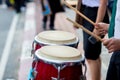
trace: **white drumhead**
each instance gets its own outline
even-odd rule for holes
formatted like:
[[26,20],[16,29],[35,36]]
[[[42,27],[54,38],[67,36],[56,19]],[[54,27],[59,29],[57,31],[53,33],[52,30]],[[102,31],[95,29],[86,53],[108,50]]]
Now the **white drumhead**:
[[44,31],[42,32],[37,35],[37,39],[44,42],[53,43],[62,43],[60,44],[65,43],[72,42],[76,41],[76,36],[72,33],[65,31],[54,31],[56,30],[52,31],[53,30],[49,31]]
[[56,60],[79,60],[82,56],[80,52],[80,51],[75,48],[67,46],[43,46],[43,47],[37,50],[36,54],[42,56],[42,57],[51,59]]

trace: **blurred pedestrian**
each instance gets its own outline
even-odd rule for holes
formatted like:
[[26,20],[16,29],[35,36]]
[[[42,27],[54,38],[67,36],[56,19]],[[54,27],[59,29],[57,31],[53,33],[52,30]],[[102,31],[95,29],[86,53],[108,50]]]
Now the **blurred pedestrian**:
[[11,7],[12,5],[9,0],[6,0],[5,2],[7,6],[7,7]]
[[[53,1],[53,0],[41,0],[41,4],[42,4],[42,9],[44,11],[49,9],[48,13],[50,11],[49,16],[50,16],[50,24],[49,25],[50,30],[54,30],[55,28],[54,27],[56,27],[54,25],[56,13],[58,13],[58,12],[64,12],[64,9],[63,6],[61,5],[61,1],[60,0],[55,0]],[[43,14],[43,29],[46,30],[47,20],[48,20],[48,15],[45,15]],[[44,3],[46,1],[48,2],[48,6],[46,7],[45,3]],[[51,11],[50,10],[51,10]]]
[[17,13],[20,13],[21,11],[21,3],[22,5],[21,0],[15,0],[15,2],[14,6]]
[[[88,65],[87,68],[89,68],[91,76],[90,75],[90,80],[100,80],[101,78],[101,61],[100,57],[101,49],[101,42],[94,43],[94,44],[90,42],[90,38],[91,40],[92,38],[90,35],[83,31],[83,46],[85,54],[86,61]],[[81,12],[87,17],[96,23],[101,22],[102,22],[102,21],[107,23],[109,22],[109,18],[106,10],[107,6],[107,2],[108,4],[107,0],[78,0],[78,4],[79,4],[77,7],[80,11]],[[90,31],[92,31],[92,32],[97,34],[96,31],[96,30],[93,25],[84,19],[82,19],[78,14],[77,16],[76,19],[77,17],[76,21],[81,24]],[[99,35],[100,36],[102,37],[103,36]]]
[[25,0],[14,0],[15,3],[14,6],[17,13],[21,13],[21,9],[22,7],[26,7],[26,3]]

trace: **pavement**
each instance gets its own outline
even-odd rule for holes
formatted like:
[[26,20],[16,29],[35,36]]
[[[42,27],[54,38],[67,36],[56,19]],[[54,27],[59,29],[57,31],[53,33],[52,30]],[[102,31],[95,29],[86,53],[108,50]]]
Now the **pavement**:
[[[32,2],[27,4],[27,8],[25,16],[24,34],[24,39],[22,45],[22,55],[20,59],[20,66],[18,76],[18,80],[27,80],[30,68],[31,68],[31,66],[33,59],[31,56],[32,42],[34,41],[34,37],[39,33],[42,31],[43,31],[42,26],[42,19],[43,17],[41,13],[40,3],[39,0],[35,0],[35,2]],[[83,40],[82,35],[82,30],[80,29],[75,29],[73,28],[73,24],[66,20],[67,16],[68,17],[73,20],[75,20],[75,12],[67,8],[65,8],[66,12],[58,13],[56,16],[55,25],[55,29],[58,30],[68,31],[75,34],[80,40],[80,42],[78,48],[83,54],[84,52],[82,48],[82,44]],[[107,69],[109,61],[111,55],[107,53],[107,51],[105,47],[103,47],[102,50],[101,59],[102,57],[102,69],[101,71],[102,75],[102,79],[100,80],[105,80]],[[86,75],[90,75],[89,73]],[[49,22],[48,23],[49,25]]]

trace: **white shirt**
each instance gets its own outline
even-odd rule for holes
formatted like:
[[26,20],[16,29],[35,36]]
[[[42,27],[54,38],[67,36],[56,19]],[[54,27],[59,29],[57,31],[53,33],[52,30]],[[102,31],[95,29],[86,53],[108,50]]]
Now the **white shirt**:
[[90,7],[98,7],[100,3],[100,0],[82,0],[82,4]]
[[117,0],[117,7],[115,19],[115,28],[114,37],[120,39],[120,0]]

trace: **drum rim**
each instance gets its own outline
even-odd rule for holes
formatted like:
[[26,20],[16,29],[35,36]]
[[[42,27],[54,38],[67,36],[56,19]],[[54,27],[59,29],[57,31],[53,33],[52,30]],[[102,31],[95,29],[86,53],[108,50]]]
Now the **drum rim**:
[[[67,35],[71,36],[69,35],[73,36],[71,38],[69,37],[65,39],[64,40],[60,38],[61,42],[62,41],[74,40],[76,37],[76,35],[70,32],[61,30],[47,30],[49,31],[44,31],[39,33],[37,36],[41,38],[42,39],[54,41],[54,40],[57,41],[59,41],[54,39],[53,39],[55,35],[54,34],[59,34],[59,35],[63,36],[63,34],[61,35],[61,33],[65,33],[64,35],[64,37],[66,33]],[[47,33],[48,36],[48,33],[51,35],[53,36],[51,40],[51,36],[50,39],[45,37],[44,36],[46,35],[42,36],[44,34]],[[41,36],[42,37],[40,37],[40,36]],[[58,36],[58,38],[59,38],[59,37]],[[56,37],[56,39],[57,39],[57,38]],[[52,33],[52,34],[51,34],[51,33]]]
[[44,42],[37,39],[38,36],[35,36],[34,41],[35,42],[40,43],[38,44],[49,45],[59,45],[57,44],[62,45],[68,45],[77,44],[79,42],[79,38],[77,36],[75,40],[76,41],[65,43],[61,43],[63,44],[57,43],[59,44],[56,43]]
[[38,49],[35,53],[36,56],[41,60],[47,63],[62,64],[68,64],[73,63],[73,64],[82,62],[85,58],[84,55],[81,55],[80,59],[72,60],[64,60],[66,61],[60,60],[50,59],[43,57],[39,55],[38,54]]

